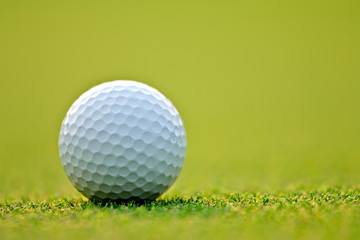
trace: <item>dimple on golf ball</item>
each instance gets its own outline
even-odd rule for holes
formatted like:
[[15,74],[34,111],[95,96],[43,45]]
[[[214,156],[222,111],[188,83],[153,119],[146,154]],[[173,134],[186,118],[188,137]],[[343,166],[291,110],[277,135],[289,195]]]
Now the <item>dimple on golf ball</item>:
[[133,81],[118,80],[101,84],[92,88],[79,97],[69,109],[62,123],[59,139],[59,151],[62,165],[68,178],[78,191],[90,199],[99,200],[152,200],[158,197],[172,185],[178,176],[183,166],[187,144],[185,131],[182,119],[174,106],[165,96],[155,89],[145,84]]

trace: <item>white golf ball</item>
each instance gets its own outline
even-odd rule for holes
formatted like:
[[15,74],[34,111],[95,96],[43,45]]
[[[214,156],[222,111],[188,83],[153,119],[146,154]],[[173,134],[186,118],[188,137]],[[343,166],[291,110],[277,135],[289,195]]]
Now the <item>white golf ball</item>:
[[171,186],[178,176],[183,166],[187,144],[185,131],[182,119],[173,104],[157,90],[147,85],[133,81],[118,80],[101,84],[92,88],[79,97],[73,104],[67,113],[62,123],[59,139],[59,151],[63,167],[67,176],[76,189],[88,198],[101,201],[106,200],[151,200],[157,198]]

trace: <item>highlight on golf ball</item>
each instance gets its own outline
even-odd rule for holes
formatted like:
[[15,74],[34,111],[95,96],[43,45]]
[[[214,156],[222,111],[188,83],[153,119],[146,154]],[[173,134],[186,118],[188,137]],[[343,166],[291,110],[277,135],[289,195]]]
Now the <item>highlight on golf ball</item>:
[[173,184],[182,169],[186,152],[187,141],[183,122],[178,112],[172,103],[162,94],[154,88],[139,82],[123,80],[118,80],[101,84],[92,88],[80,96],[69,109],[62,123],[59,139],[59,151],[62,165],[67,176],[76,189],[88,198],[100,201],[115,200],[152,200],[157,198]]

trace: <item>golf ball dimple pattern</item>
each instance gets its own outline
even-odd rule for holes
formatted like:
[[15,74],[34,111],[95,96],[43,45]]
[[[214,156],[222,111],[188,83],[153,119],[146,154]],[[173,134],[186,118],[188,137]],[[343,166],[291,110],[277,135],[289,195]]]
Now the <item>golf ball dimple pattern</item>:
[[77,99],[66,114],[61,127],[59,139],[59,150],[62,164],[66,174],[74,186],[88,198],[99,200],[138,200],[155,199],[168,189],[174,182],[178,176],[183,165],[186,151],[186,136],[184,126],[179,113],[170,101],[158,91],[144,84],[132,81],[120,80],[101,84],[86,92]]

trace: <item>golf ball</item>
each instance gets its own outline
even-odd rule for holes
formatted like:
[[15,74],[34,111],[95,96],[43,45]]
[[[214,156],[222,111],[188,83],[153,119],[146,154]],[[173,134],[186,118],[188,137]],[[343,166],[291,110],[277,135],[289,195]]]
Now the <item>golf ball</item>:
[[79,97],[69,109],[62,123],[59,139],[59,152],[62,165],[67,176],[76,189],[88,198],[101,201],[108,200],[152,200],[158,197],[172,185],[178,176],[183,166],[187,144],[185,131],[182,119],[174,106],[165,96],[155,89],[145,84],[133,81],[118,80],[101,84],[92,88]]

